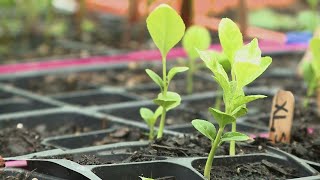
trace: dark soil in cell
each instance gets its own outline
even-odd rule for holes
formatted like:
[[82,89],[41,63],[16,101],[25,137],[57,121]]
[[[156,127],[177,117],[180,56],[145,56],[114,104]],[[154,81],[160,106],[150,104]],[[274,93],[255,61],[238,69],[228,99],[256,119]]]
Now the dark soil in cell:
[[291,139],[291,143],[289,144],[281,143],[273,144],[266,139],[262,138],[258,138],[261,140],[258,140],[256,144],[259,145],[264,146],[269,145],[275,147],[292,154],[300,158],[320,163],[320,134],[319,129],[313,131],[312,135],[310,133],[306,127],[307,126],[302,125],[300,126],[295,126],[292,130]]
[[75,72],[67,74],[60,74],[41,76],[37,77],[21,78],[8,83],[21,88],[40,94],[55,94],[64,92],[68,92],[92,89],[99,86],[111,86],[128,87],[132,87],[140,84],[152,82],[152,81],[145,71],[145,67],[152,69],[158,73],[162,71],[157,66],[153,64],[149,66],[144,64],[130,63],[127,68],[126,66],[122,67],[104,70],[81,72]]
[[32,128],[16,128],[19,126],[23,126],[23,124],[18,124],[17,127],[8,127],[1,130],[0,135],[0,154],[4,157],[23,155],[49,149],[41,144],[43,138],[67,134],[72,134],[76,135],[85,132],[91,131],[93,130],[87,127],[82,127],[76,124],[72,123],[67,123],[62,126],[56,129],[49,129],[44,126],[46,125],[39,125]]
[[41,144],[41,139],[42,137],[37,132],[30,130],[29,130],[22,128],[21,129],[17,128],[5,128],[0,131],[0,152],[1,156],[6,157],[22,155],[36,152],[49,149]]
[[72,94],[70,95],[68,94],[61,97],[57,97],[54,99],[57,99],[63,102],[65,102],[71,104],[82,106],[102,105],[105,105],[114,104],[131,101],[137,100],[135,98],[128,96],[124,95],[126,94],[109,93],[97,92],[93,92],[89,94]]
[[[296,174],[296,170],[292,168],[279,165],[280,164],[270,162],[266,160],[262,160],[259,162],[250,163],[232,164],[229,166],[217,165],[213,165],[210,176],[211,176],[211,179],[219,179],[223,180],[226,179],[230,179],[231,176],[233,180],[244,180],[242,179],[250,180],[254,180],[259,179],[263,180],[274,179],[280,180],[281,179],[286,179],[298,177]],[[204,169],[204,167],[199,167],[197,168],[200,173],[203,173]]]
[[[197,135],[194,137],[187,136],[183,137],[163,137],[162,139],[158,139],[149,144],[149,146],[141,148],[140,150],[142,154],[155,156],[178,157],[204,157],[208,156],[208,154],[211,148],[211,144],[209,140],[205,137],[201,135]],[[236,148],[237,154],[245,154],[257,152],[265,152],[263,148],[261,147],[249,144],[243,144],[241,145],[238,143]],[[229,155],[229,144],[224,144],[217,149],[216,155]]]
[[146,156],[138,152],[135,152],[131,155],[129,155],[125,157],[120,158],[106,159],[106,158],[88,154],[76,155],[69,154],[65,155],[52,156],[48,157],[44,157],[44,158],[51,159],[65,159],[70,160],[77,163],[81,165],[94,165],[113,164],[123,163],[138,162],[151,161],[158,160],[158,158],[153,156]]
[[[312,107],[307,109],[303,108],[299,105],[296,105],[294,115],[293,123],[293,127],[291,133],[291,144],[284,144],[280,143],[272,146],[280,148],[280,149],[302,158],[320,163],[320,118],[317,114],[316,110]],[[269,116],[266,116],[262,118],[252,118],[248,120],[248,122],[264,127],[269,127]],[[310,128],[313,128],[312,133],[310,133]],[[269,146],[273,144],[267,143]]]
[[115,131],[111,133],[110,133],[102,139],[98,140],[99,141],[92,142],[91,146],[94,145],[101,145],[114,143],[121,142],[132,141],[147,140],[148,138],[148,134],[145,132],[144,132],[137,128],[133,128],[124,127],[120,128],[119,128]]

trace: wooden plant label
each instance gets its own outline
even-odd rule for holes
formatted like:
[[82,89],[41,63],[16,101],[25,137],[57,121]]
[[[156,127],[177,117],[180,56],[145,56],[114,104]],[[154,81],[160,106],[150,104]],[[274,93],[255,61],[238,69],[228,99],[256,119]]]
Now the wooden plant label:
[[279,90],[273,99],[271,115],[270,114],[269,129],[269,139],[274,143],[280,142],[289,143],[290,141],[291,132],[292,124],[294,109],[294,98],[293,94],[289,91]]

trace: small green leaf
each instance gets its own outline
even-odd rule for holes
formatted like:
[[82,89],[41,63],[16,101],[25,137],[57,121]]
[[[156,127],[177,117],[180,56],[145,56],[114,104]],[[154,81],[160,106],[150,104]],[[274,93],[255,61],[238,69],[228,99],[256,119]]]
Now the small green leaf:
[[211,51],[198,51],[199,54],[201,59],[202,59],[208,68],[212,71],[214,75],[214,79],[217,81],[224,91],[228,91],[230,89],[228,80],[229,82],[228,76],[221,64],[219,64],[218,59],[215,52]]
[[215,126],[211,123],[205,120],[197,119],[193,120],[191,121],[193,122],[191,122],[194,127],[201,133],[208,138],[213,142],[216,136],[216,130]]
[[173,67],[168,73],[168,78],[167,76],[168,80],[168,85],[169,83],[176,74],[179,73],[186,71],[190,68],[187,67]]
[[243,95],[236,97],[233,101],[233,109],[235,109],[239,107],[255,100],[260,99],[268,97],[264,95],[255,95],[241,96]]
[[221,129],[221,127],[225,127],[226,125],[236,121],[235,117],[234,117],[219,110],[213,108],[209,108],[209,111],[214,118],[218,123],[220,127]]
[[251,138],[248,137],[248,136],[242,133],[236,132],[229,132],[225,133],[222,137],[220,141],[222,142],[231,141],[246,141]]
[[316,75],[314,71],[314,68],[312,67],[312,63],[306,61],[302,64],[303,78],[304,80],[307,85],[308,91],[307,91],[309,96],[313,95],[315,90],[317,86],[315,85],[317,84],[316,82],[317,80]]
[[320,67],[320,38],[313,38],[310,42],[310,47],[312,54],[313,59],[312,62],[313,65],[315,70],[316,70],[316,74],[320,76],[320,69],[319,71]]
[[187,30],[183,38],[182,43],[184,49],[187,53],[190,59],[195,59],[199,57],[199,55],[196,50],[196,49],[201,50],[205,50],[209,48],[211,41],[210,33],[209,32],[206,28],[199,26],[194,25],[187,29]]
[[153,125],[151,121],[152,121],[154,114],[150,109],[146,108],[140,108],[140,114],[143,119],[148,125],[149,126]]
[[241,117],[247,114],[248,110],[245,106],[241,106],[243,107],[239,107],[232,112],[232,117],[233,115],[236,119],[237,118]]
[[176,11],[168,5],[164,4],[161,4],[155,9],[150,13],[146,21],[148,30],[154,42],[159,49],[162,55],[162,57],[165,57],[170,50],[172,48],[180,41],[184,34],[185,30],[185,26],[183,21]]
[[224,54],[227,56],[230,62],[231,66],[233,65],[235,53],[239,49],[243,46],[243,40],[242,35],[239,28],[238,27],[233,21],[227,18],[224,18],[220,21],[218,31],[221,46],[222,46]]
[[162,93],[158,94],[157,100],[156,98],[154,101],[154,103],[160,106],[161,106],[166,109],[166,111],[170,110],[176,107],[181,104],[181,99],[180,95],[174,92],[171,92],[169,90],[165,96]]
[[162,114],[162,112],[163,108],[160,106],[155,110],[153,118],[156,119]]
[[163,90],[163,85],[164,87],[163,81],[159,75],[158,75],[153,71],[149,69],[146,69],[146,72],[153,81],[160,87],[161,91]]
[[[253,81],[261,75],[268,67],[271,64],[272,60],[270,57],[263,57],[258,61],[261,61],[257,63],[257,61],[249,61],[251,62],[245,61],[239,61],[235,62],[233,67],[234,73],[236,77],[237,83],[238,88],[242,88]],[[245,59],[245,58],[246,57],[242,58]]]

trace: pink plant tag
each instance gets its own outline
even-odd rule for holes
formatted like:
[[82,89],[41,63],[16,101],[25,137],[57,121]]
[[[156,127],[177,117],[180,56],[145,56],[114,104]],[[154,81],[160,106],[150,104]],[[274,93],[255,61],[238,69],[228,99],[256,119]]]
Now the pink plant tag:
[[25,160],[16,160],[12,161],[6,161],[5,163],[5,167],[26,167],[27,165],[27,161]]

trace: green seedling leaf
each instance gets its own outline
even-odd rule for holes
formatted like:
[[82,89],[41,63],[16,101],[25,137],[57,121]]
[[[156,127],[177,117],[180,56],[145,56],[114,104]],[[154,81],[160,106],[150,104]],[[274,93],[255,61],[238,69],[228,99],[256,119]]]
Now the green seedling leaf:
[[233,21],[227,18],[224,18],[220,21],[218,31],[221,47],[222,45],[223,51],[228,58],[230,62],[231,65],[233,65],[235,53],[239,49],[243,46],[243,40],[242,35],[239,28],[238,27]]
[[225,127],[226,125],[236,121],[235,117],[232,116],[219,110],[213,108],[209,108],[209,111],[214,118],[218,123],[220,127],[221,129],[221,127]]
[[172,92],[168,91],[165,96],[162,93],[158,94],[157,100],[156,98],[154,101],[154,103],[160,106],[161,106],[167,110],[165,111],[168,111],[176,107],[181,104],[181,99],[180,95],[174,92]]
[[192,124],[195,128],[196,129],[205,136],[211,140],[211,142],[213,142],[216,136],[216,130],[215,126],[211,123],[205,120],[197,119],[196,119],[191,122]]
[[140,108],[140,114],[143,120],[146,122],[148,126],[152,126],[153,124],[152,120],[154,116],[154,114],[150,109],[146,108]]
[[206,28],[199,26],[190,26],[192,27],[188,28],[186,32],[182,41],[182,44],[184,49],[188,55],[190,59],[195,59],[199,57],[199,55],[196,50],[196,49],[201,50],[205,50],[209,48],[211,41],[210,33],[209,32]]
[[218,59],[216,55],[213,51],[198,51],[199,54],[201,59],[202,59],[207,67],[208,68],[212,71],[214,75],[214,79],[217,81],[224,91],[228,91],[230,89],[229,87],[229,83],[228,76],[221,64],[219,64]]
[[312,53],[314,58],[318,58],[320,57],[320,53],[319,49],[320,45],[320,38],[314,38],[310,41],[310,45],[311,51]]
[[233,115],[236,119],[237,118],[241,117],[247,114],[248,110],[245,106],[244,104],[243,106],[239,107],[232,112],[232,117]]
[[315,71],[317,77],[319,77],[320,75],[320,38],[313,38],[310,42],[310,47],[312,55],[312,65]]
[[168,78],[167,76],[168,80],[168,85],[169,83],[176,74],[179,73],[187,71],[189,68],[187,67],[173,67],[168,73]]
[[269,57],[265,57],[261,58],[261,51],[259,47],[258,48],[258,43],[257,39],[254,39],[248,44],[243,47],[236,52],[234,65],[234,73],[236,77],[237,83],[238,88],[242,88],[253,81],[263,73],[271,63],[272,59]]
[[249,95],[247,96],[239,96],[233,100],[233,104],[234,108],[233,109],[239,108],[240,107],[248,103],[258,99],[266,98],[268,96],[262,95]]
[[161,91],[163,90],[164,85],[163,81],[160,76],[153,71],[149,69],[146,69],[146,72],[153,81],[160,87]]
[[176,11],[172,8],[166,4],[162,4],[152,11],[148,17],[146,21],[148,30],[154,42],[160,51],[162,55],[162,57],[165,57],[170,50],[172,48],[180,41],[184,34],[185,30],[185,26],[183,21]]
[[162,112],[163,108],[160,106],[159,106],[154,113],[154,114],[153,118],[156,119],[162,114]]
[[306,61],[302,64],[303,77],[305,81],[305,83],[306,81],[308,85],[309,83],[310,82],[311,82],[314,76],[315,75],[313,71],[312,64],[310,62]]
[[309,96],[313,95],[317,86],[317,79],[313,68],[311,63],[306,61],[302,64],[303,76],[303,78],[305,82],[307,85],[308,92],[307,95]]
[[228,132],[226,133],[222,136],[222,137],[220,141],[222,142],[231,141],[248,141],[246,140],[250,139],[247,135],[237,132]]

